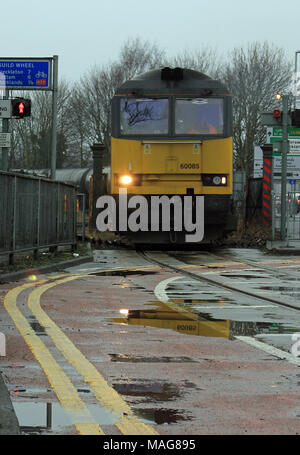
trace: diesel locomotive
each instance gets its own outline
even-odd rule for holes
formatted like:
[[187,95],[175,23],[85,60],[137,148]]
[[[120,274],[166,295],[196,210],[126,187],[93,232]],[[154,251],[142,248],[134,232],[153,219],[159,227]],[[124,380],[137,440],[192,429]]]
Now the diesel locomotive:
[[[126,211],[121,213],[129,218],[141,203],[141,195],[144,209],[135,215],[135,225],[144,228],[124,229],[124,220],[118,220],[113,224],[116,231],[120,230],[135,243],[185,243],[187,231],[184,220],[176,225],[176,213],[175,203],[182,203],[182,219],[186,213],[183,208],[188,195],[190,202],[189,207],[194,224],[197,219],[197,200],[202,195],[200,207],[204,231],[200,241],[205,243],[222,237],[228,226],[231,215],[231,202],[233,175],[232,110],[232,97],[223,84],[198,71],[182,68],[164,68],[143,73],[124,83],[116,90],[112,102],[112,120],[111,145],[109,161],[110,172],[106,187],[107,194],[115,199],[117,217],[121,216],[120,196],[125,194],[128,201]],[[164,222],[166,207],[170,208],[170,224]],[[156,198],[156,207],[161,213],[154,214],[152,201]],[[166,196],[170,202],[169,206],[159,205],[159,201],[166,201]],[[155,216],[155,223],[151,224],[153,216]]]

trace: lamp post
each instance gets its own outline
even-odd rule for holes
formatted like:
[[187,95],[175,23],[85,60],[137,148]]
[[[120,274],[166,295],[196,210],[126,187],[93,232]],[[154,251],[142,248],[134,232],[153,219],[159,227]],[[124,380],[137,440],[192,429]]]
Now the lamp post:
[[282,150],[281,173],[281,240],[287,240],[286,217],[286,195],[287,173],[287,154],[289,149],[288,134],[288,95],[282,95]]

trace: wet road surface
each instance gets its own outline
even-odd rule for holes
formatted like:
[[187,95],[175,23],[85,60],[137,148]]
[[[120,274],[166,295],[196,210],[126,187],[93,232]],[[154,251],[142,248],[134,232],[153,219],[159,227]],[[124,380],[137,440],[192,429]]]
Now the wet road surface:
[[[0,357],[0,370],[9,390],[23,434],[104,434],[109,435],[132,434],[187,435],[216,434],[298,434],[300,421],[299,380],[300,358],[292,354],[293,334],[300,332],[300,311],[194,280],[191,276],[152,264],[133,251],[103,251],[95,252],[94,262],[69,269],[59,276],[52,274],[1,285],[0,331],[7,336],[7,357]],[[150,253],[156,257],[197,273],[205,273],[231,282],[241,289],[249,288],[261,295],[267,293],[290,302],[299,303],[300,259],[273,257],[254,250],[227,251],[228,258],[217,258],[205,252],[179,253],[168,258],[166,253]],[[257,268],[238,262],[244,257],[253,260],[262,268]],[[278,276],[263,269],[263,263],[276,268]],[[292,271],[293,276],[278,275],[282,271]]]

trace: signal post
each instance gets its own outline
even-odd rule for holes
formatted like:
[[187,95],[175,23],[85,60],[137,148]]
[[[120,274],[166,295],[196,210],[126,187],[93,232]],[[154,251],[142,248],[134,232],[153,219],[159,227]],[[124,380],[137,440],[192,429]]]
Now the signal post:
[[[2,115],[7,112],[7,111],[2,111],[2,108],[1,111],[1,115],[3,119],[2,122],[3,142],[0,144],[2,148],[2,169],[5,171],[9,170],[8,169],[8,151],[10,147],[10,141],[9,124],[9,120],[11,112],[11,106],[7,106],[8,112],[9,117],[6,115]],[[8,100],[9,96],[9,90],[5,88],[5,94],[3,98],[5,101]]]

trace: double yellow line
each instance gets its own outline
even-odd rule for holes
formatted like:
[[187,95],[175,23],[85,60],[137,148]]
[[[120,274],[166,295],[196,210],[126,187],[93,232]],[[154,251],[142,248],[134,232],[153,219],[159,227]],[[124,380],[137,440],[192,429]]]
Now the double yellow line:
[[62,353],[65,358],[77,371],[90,386],[100,405],[111,412],[115,419],[115,424],[122,434],[131,435],[157,435],[154,429],[140,421],[135,417],[131,409],[119,394],[110,386],[99,372],[44,311],[40,305],[40,300],[43,293],[55,286],[83,277],[83,275],[72,275],[47,284],[45,280],[19,286],[9,291],[5,296],[4,305],[33,354],[40,364],[60,402],[80,434],[89,435],[104,435],[102,428],[94,420],[87,406],[81,399],[75,387],[54,358],[46,346],[36,334],[17,306],[18,295],[29,288],[36,287],[29,295],[27,302],[31,311],[53,342],[58,350]]

